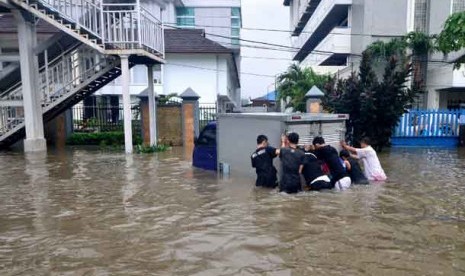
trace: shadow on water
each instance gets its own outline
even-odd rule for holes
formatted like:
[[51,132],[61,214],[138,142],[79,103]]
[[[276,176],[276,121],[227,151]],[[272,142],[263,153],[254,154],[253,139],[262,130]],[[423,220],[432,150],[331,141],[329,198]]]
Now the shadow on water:
[[90,148],[49,149],[48,154],[23,154],[15,152],[0,152],[0,275],[283,275],[459,275],[465,272],[465,151],[436,149],[393,149],[380,155],[384,167],[390,177],[387,183],[353,188],[344,192],[303,193],[291,196],[253,187],[254,179],[236,177],[218,178],[215,173],[191,168],[189,150],[178,148],[158,154],[130,155]]

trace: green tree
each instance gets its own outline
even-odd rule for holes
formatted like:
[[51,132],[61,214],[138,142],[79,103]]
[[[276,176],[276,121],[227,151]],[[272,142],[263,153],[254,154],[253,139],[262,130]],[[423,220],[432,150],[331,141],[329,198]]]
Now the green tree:
[[[465,12],[461,12],[452,14],[446,21],[443,29],[437,38],[437,49],[441,51],[445,54],[453,52],[458,51],[465,48]],[[465,55],[456,60],[455,66],[456,68],[460,67],[462,63],[465,63]]]
[[286,72],[278,76],[277,80],[278,84],[277,91],[278,89],[278,99],[282,99],[287,100],[288,96],[290,100],[286,107],[292,107],[296,111],[305,112],[306,107],[305,104],[305,94],[315,85],[320,88],[323,88],[332,78],[328,75],[322,75],[315,72],[310,68],[302,68],[296,64],[292,64]]
[[[347,123],[347,139],[351,140],[354,144],[359,142],[362,137],[366,136],[372,139],[375,147],[379,150],[388,145],[393,129],[397,124],[399,119],[405,112],[407,107],[413,103],[419,92],[419,91],[406,86],[408,80],[411,73],[411,63],[409,63],[404,51],[393,51],[389,50],[390,57],[386,60],[383,77],[378,77],[373,68],[374,62],[373,57],[378,55],[373,54],[373,48],[369,48],[363,52],[358,75],[353,74],[348,78],[344,80],[339,80],[335,85],[333,81],[326,86],[327,93],[323,102],[326,108],[337,113],[346,113],[350,115],[350,119]],[[379,49],[381,45],[387,49],[393,46],[393,43],[383,45],[378,42],[374,47]]]

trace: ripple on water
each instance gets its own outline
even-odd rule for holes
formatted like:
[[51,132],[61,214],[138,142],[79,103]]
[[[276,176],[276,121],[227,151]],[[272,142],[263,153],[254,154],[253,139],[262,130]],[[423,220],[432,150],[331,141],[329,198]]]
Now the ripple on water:
[[465,182],[465,151],[433,149],[397,149],[379,154],[389,178],[387,183],[356,187],[344,192],[303,193],[289,196],[270,190],[253,188],[253,179],[234,177],[219,180],[213,173],[191,168],[190,163],[182,159],[182,150],[156,155],[129,155],[95,150],[73,149],[65,152],[28,156],[16,153],[0,153],[0,275],[458,275],[465,274]]

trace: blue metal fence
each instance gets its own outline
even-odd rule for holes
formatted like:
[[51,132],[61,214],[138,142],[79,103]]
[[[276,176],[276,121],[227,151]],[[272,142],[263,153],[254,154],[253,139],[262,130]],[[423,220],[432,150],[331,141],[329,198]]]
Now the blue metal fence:
[[406,146],[454,146],[458,145],[459,128],[460,110],[412,110],[401,117],[398,125],[393,132],[392,143],[393,145]]

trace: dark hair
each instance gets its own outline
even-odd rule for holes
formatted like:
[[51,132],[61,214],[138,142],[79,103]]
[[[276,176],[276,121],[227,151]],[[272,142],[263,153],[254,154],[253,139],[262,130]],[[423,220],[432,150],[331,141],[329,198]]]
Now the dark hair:
[[298,144],[299,140],[299,135],[297,133],[291,132],[293,133],[289,133],[287,136],[290,143],[294,144]]
[[340,155],[341,158],[349,158],[350,156],[350,155],[349,151],[345,150],[341,150],[339,155]]
[[267,136],[263,135],[258,135],[257,140],[257,145],[261,144],[265,141],[269,141],[268,140]]
[[312,144],[314,145],[318,144],[322,145],[325,144],[325,141],[323,137],[319,136],[318,136],[314,138]]
[[371,145],[371,143],[370,138],[366,137],[363,137],[360,142],[366,144],[367,145]]

